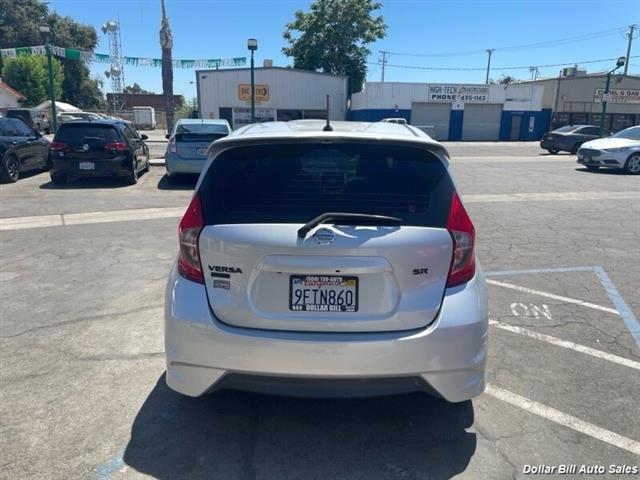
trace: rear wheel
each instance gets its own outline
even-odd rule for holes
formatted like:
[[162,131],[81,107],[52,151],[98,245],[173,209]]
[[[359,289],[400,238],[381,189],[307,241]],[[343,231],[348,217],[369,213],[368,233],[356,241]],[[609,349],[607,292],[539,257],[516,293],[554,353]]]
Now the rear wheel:
[[547,149],[548,152],[553,155],[557,154],[559,151],[559,149],[554,148],[551,148]]
[[627,160],[625,164],[625,169],[628,173],[636,175],[640,174],[640,153],[633,153]]
[[20,169],[20,164],[18,159],[14,155],[10,155],[5,159],[3,167],[0,171],[0,178],[5,181],[13,183],[17,181],[19,177]]
[[134,160],[133,165],[132,163],[131,171],[127,177],[126,176],[127,182],[128,184],[133,185],[137,184],[139,176],[138,175],[137,164],[137,160]]
[[52,183],[59,185],[64,184],[67,182],[68,178],[66,174],[65,173],[55,172],[50,172],[50,176]]

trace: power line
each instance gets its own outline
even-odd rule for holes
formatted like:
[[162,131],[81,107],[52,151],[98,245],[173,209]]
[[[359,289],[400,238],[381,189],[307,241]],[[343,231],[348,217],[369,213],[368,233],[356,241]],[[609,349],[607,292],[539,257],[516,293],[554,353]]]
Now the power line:
[[[414,69],[441,71],[485,71],[487,67],[428,67],[412,65],[403,65],[386,63],[387,67]],[[581,64],[587,64],[598,63],[617,60],[618,56],[614,58],[600,59],[596,60],[576,61],[553,64],[536,65],[537,68],[542,68]],[[531,64],[526,66],[498,67],[492,67],[491,70],[507,70],[528,69],[532,68]],[[376,63],[368,62],[369,65],[379,65]],[[636,55],[628,58],[639,58],[640,56]]]
[[[501,47],[493,49],[498,52],[503,52],[528,49],[533,48],[540,48],[584,41],[603,37],[626,31],[627,27],[618,27],[606,30],[584,34],[578,36],[535,43]],[[399,56],[420,57],[441,57],[466,56],[482,54],[486,53],[486,49],[480,49],[476,50],[472,50],[444,53],[433,53],[427,54],[400,52],[391,52],[387,51],[387,53]]]

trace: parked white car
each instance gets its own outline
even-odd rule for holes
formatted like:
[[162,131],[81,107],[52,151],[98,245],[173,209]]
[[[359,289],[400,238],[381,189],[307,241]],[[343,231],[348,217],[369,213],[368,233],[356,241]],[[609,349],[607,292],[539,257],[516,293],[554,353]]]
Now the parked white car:
[[609,137],[595,140],[584,143],[578,151],[578,157],[577,162],[585,166],[590,170],[596,170],[601,167],[621,169],[625,169],[630,174],[640,174],[640,126],[634,126],[621,131]]

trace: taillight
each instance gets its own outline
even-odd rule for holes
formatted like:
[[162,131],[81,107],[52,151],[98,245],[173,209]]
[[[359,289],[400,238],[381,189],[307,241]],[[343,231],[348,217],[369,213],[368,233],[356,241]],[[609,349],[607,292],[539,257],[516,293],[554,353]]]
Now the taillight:
[[117,151],[127,151],[128,147],[126,143],[122,142],[110,142],[112,143],[107,143],[103,146],[106,150]]
[[204,275],[200,260],[198,241],[204,224],[199,194],[197,192],[193,198],[179,225],[179,241],[180,249],[178,261],[178,267],[180,275],[189,280],[204,284]]
[[177,153],[176,143],[175,141],[175,137],[172,137],[168,143],[167,148],[168,153]]
[[50,143],[49,148],[52,151],[62,151],[62,152],[70,150],[70,146],[68,144],[60,142],[55,142],[55,141]]
[[447,224],[447,228],[453,240],[453,256],[447,282],[447,287],[452,287],[466,282],[472,279],[475,273],[475,229],[458,195],[454,192],[448,219]]

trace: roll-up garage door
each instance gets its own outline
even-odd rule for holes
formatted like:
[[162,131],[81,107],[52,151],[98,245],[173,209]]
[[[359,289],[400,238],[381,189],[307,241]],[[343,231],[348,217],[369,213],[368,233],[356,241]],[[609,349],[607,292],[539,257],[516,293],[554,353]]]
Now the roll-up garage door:
[[416,127],[429,126],[433,126],[435,129],[436,140],[448,140],[449,136],[449,126],[451,111],[451,104],[447,103],[412,103],[411,124]]
[[462,140],[477,141],[495,141],[499,140],[500,129],[502,110],[502,104],[465,104],[464,109],[462,136]]

